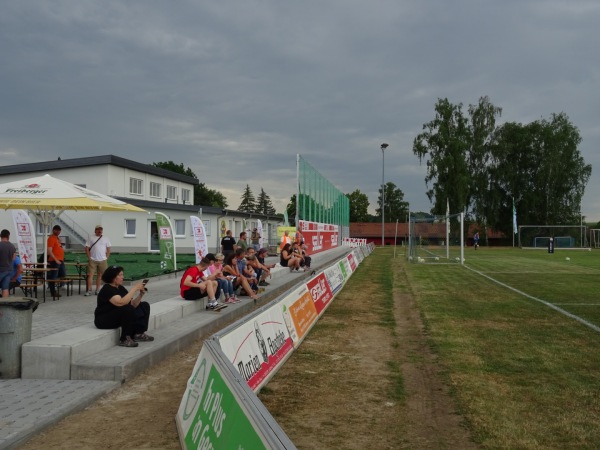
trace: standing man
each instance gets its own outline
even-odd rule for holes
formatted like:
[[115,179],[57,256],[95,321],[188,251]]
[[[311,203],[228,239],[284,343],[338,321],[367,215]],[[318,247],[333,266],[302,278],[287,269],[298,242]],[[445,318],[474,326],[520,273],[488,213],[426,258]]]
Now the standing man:
[[285,229],[284,234],[281,238],[280,245],[280,252],[287,243],[292,244],[292,240],[290,236],[289,235],[289,231]]
[[261,236],[258,232],[257,228],[254,228],[251,235],[251,242],[252,246],[257,253],[260,248],[260,240]]
[[473,238],[474,244],[474,249],[476,250],[478,248],[479,244],[478,245],[479,239],[479,233],[480,232],[476,231]]
[[222,238],[221,243],[221,251],[226,259],[228,255],[234,252],[235,240],[232,235],[232,231],[231,230],[227,230],[226,234],[227,235]]
[[[64,250],[60,241],[59,236],[61,232],[61,228],[59,225],[55,225],[52,230],[52,235],[49,236],[47,242],[48,266],[52,270],[48,271],[47,277],[48,281],[66,277],[66,271],[64,263]],[[55,299],[60,297],[57,291],[55,282],[50,282],[49,285],[51,296]]]
[[85,249],[88,258],[87,275],[87,287],[85,296],[92,296],[92,283],[94,274],[96,274],[96,290],[94,295],[98,295],[101,285],[102,275],[107,268],[111,249],[111,244],[108,238],[103,235],[103,228],[100,224],[95,227],[95,236],[88,238]]
[[237,242],[236,246],[236,250],[239,249],[243,249],[244,253],[245,253],[248,248],[247,237],[247,233],[244,231],[240,233],[240,238]]
[[3,299],[9,297],[9,289],[13,271],[13,263],[16,253],[16,249],[13,244],[9,241],[10,233],[7,229],[3,229],[0,233],[0,285]]

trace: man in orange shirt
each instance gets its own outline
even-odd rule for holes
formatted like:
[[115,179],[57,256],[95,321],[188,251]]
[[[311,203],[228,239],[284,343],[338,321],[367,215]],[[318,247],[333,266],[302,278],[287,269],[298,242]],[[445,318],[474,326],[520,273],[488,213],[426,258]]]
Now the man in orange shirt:
[[[59,225],[55,225],[52,231],[52,235],[49,236],[47,241],[48,265],[49,269],[56,269],[48,271],[47,280],[55,280],[59,278],[64,278],[66,275],[66,271],[64,263],[64,250],[58,236],[61,234],[61,228]],[[56,283],[52,281],[49,285],[51,296],[55,299],[61,296],[57,292]]]

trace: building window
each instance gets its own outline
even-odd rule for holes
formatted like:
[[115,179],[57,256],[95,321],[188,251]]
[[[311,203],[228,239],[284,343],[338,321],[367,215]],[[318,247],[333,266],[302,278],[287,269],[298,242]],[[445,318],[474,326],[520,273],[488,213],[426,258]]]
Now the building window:
[[159,183],[154,182],[150,182],[150,197],[159,198],[161,198],[161,184]]
[[177,198],[177,188],[174,186],[167,185],[167,198],[170,200],[176,200]]
[[211,224],[210,220],[203,220],[203,222],[205,229],[206,236],[210,236],[211,234],[211,229],[210,224]]
[[191,191],[188,189],[182,189],[182,200],[184,204],[191,204]]
[[186,221],[182,219],[175,219],[175,233],[176,237],[185,237],[185,225]]
[[134,178],[130,178],[130,194],[141,195],[143,195],[143,180]]
[[128,237],[135,237],[136,235],[136,219],[125,219],[125,236]]

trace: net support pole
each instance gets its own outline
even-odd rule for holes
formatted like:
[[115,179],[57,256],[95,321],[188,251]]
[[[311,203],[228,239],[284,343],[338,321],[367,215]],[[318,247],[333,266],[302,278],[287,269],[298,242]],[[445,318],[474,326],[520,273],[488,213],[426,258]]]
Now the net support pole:
[[460,235],[461,235],[460,249],[461,257],[460,255],[461,261],[460,260],[461,265],[464,265],[464,212],[460,212],[460,231],[461,231]]
[[397,238],[398,226],[398,218],[396,221],[395,233],[394,246],[394,255],[393,257],[395,260],[396,256]]

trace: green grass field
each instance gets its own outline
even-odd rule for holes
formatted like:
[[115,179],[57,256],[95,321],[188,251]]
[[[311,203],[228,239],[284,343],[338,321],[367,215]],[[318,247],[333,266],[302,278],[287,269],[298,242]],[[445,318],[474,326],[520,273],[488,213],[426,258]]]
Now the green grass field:
[[[398,254],[394,266],[396,271],[406,271],[407,284],[395,284],[395,289],[408,291],[415,297],[425,322],[431,345],[437,354],[460,411],[477,442],[488,448],[599,448],[600,438],[600,252],[557,250],[553,255],[541,250],[504,249],[480,247],[477,251],[469,247],[465,252],[465,267],[455,264],[409,263]],[[386,253],[392,258],[392,249],[378,250],[374,253]]]

